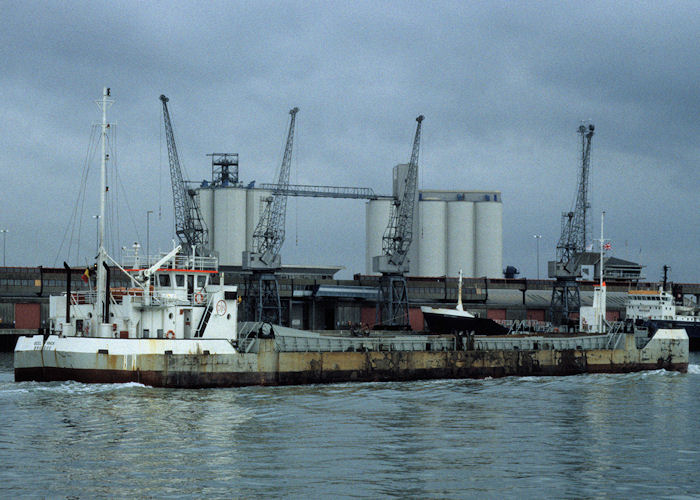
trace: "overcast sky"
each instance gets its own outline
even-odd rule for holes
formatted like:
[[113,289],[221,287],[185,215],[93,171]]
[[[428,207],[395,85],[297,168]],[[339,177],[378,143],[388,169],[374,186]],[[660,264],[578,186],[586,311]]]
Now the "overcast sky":
[[[546,275],[546,260],[554,258],[562,211],[572,209],[581,149],[577,129],[582,120],[594,122],[590,187],[592,237],[598,237],[600,212],[606,210],[606,236],[612,240],[614,256],[643,263],[648,279],[659,280],[663,264],[671,265],[673,281],[700,282],[700,171],[700,4],[696,2],[438,2],[42,2],[2,0],[3,28],[0,32],[0,170],[2,190],[0,228],[7,228],[6,265],[82,265],[95,255],[97,156],[89,171],[90,195],[77,209],[82,224],[73,228],[72,251],[68,252],[71,222],[90,145],[91,127],[102,119],[95,102],[105,85],[112,89],[111,121],[118,125],[109,190],[120,223],[116,248],[146,237],[146,212],[150,209],[150,249],[168,249],[174,234],[172,200],[159,94],[167,94],[181,161],[190,179],[210,178],[209,152],[239,152],[241,181],[273,182],[282,157],[290,107],[299,106],[291,179],[293,183],[370,187],[383,195],[391,192],[391,167],[409,160],[416,116],[424,113],[419,185],[423,189],[501,190],[503,202],[503,265],[514,265],[529,279],[537,275],[535,234],[540,234],[540,276]],[[341,278],[364,271],[365,210],[364,201],[290,198],[283,264],[345,265]]]

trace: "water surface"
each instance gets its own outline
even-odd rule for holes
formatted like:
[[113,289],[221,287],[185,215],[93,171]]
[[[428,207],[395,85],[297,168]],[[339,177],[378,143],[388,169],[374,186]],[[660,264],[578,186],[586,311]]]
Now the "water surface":
[[700,354],[692,353],[688,375],[660,370],[633,374],[458,380],[190,390],[157,389],[136,384],[14,383],[11,353],[0,353],[0,410],[5,424],[0,429],[0,496],[7,498],[32,497],[73,498],[155,497],[241,498],[266,497],[309,498],[449,498],[556,497],[579,498],[700,498],[700,425]]

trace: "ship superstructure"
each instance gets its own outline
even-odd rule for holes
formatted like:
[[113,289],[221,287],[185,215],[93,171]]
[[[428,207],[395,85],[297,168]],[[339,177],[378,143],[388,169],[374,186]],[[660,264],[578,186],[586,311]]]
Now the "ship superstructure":
[[700,311],[696,309],[688,309],[685,314],[680,313],[672,294],[662,288],[656,290],[629,290],[626,305],[626,320],[632,323],[636,329],[646,329],[650,335],[660,329],[667,328],[684,329],[689,337],[689,350],[700,350]]
[[105,320],[97,322],[97,294],[94,290],[68,292],[62,295],[50,297],[50,332],[67,337],[71,336],[131,339],[147,338],[203,338],[208,337],[235,338],[237,286],[222,286],[212,281],[213,276],[218,279],[216,258],[191,255],[180,255],[180,246],[165,255],[157,257],[139,257],[136,248],[126,267],[114,263],[131,281],[131,287],[106,287],[106,303]]

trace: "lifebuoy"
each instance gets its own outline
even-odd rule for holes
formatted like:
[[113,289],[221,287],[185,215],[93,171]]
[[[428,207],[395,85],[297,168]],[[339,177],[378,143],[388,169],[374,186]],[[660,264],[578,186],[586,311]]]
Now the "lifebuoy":
[[166,334],[166,338],[169,339],[173,339],[175,338],[175,334],[173,330],[169,330]]
[[204,298],[202,293],[201,292],[197,292],[194,296],[194,300],[196,304],[199,304],[203,303]]

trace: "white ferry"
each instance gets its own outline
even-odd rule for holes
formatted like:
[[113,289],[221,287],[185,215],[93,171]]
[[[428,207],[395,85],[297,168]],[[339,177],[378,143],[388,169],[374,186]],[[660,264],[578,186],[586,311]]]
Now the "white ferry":
[[626,305],[626,319],[634,323],[636,327],[648,328],[651,335],[659,329],[667,328],[684,329],[689,337],[689,344],[690,350],[700,350],[700,309],[686,308],[685,314],[680,314],[680,307],[676,306],[673,295],[661,287],[657,290],[629,290]]

